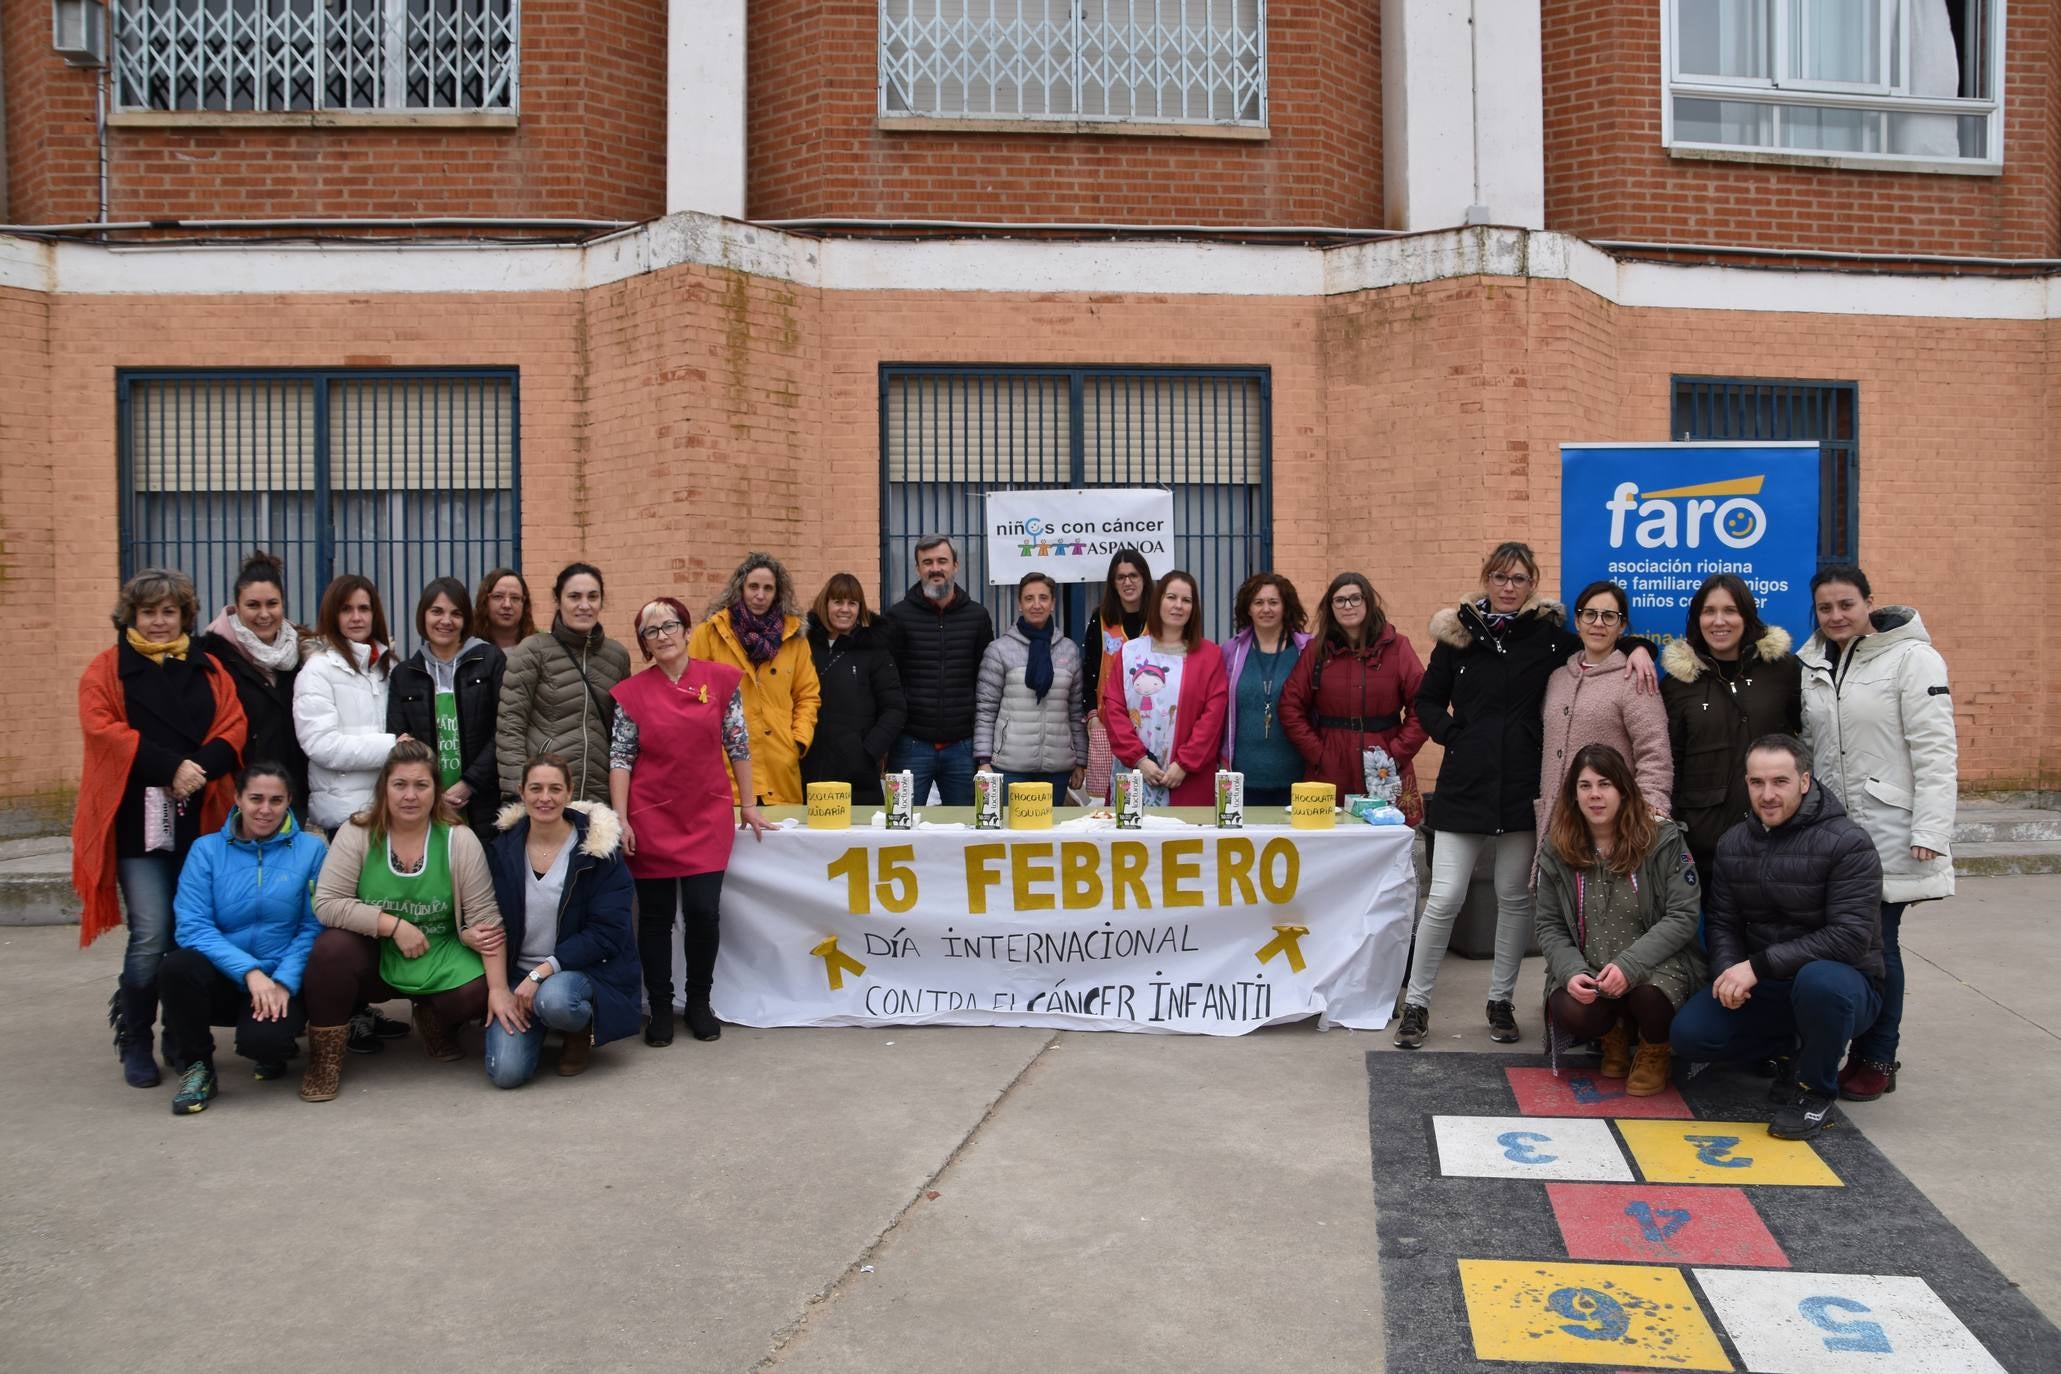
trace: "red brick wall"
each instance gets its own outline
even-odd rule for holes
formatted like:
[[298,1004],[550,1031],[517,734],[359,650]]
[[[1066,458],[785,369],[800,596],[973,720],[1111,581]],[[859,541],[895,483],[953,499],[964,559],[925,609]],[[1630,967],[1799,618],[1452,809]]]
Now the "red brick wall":
[[1957,255],[2051,257],[2061,254],[2061,111],[2055,64],[2060,9],[2053,0],[2013,0],[2007,8],[2004,173],[1996,178],[1671,159],[1661,145],[1661,0],[1543,0],[1543,42],[1547,227],[1589,238]]
[[1274,0],[1269,6],[1270,141],[1240,142],[1195,138],[1129,138],[1090,134],[887,132],[877,129],[877,5],[868,0],[756,0],[749,9],[748,214],[755,219],[832,217],[1376,227],[1382,224],[1378,4],[1327,0]]
[[[115,127],[110,130],[110,219],[454,216],[643,219],[663,213],[665,138],[665,0],[532,0],[522,7],[521,119],[517,128],[405,128]],[[9,1],[4,39],[10,213],[17,223],[91,221],[98,205],[93,72],[69,67],[51,51],[47,6]]]

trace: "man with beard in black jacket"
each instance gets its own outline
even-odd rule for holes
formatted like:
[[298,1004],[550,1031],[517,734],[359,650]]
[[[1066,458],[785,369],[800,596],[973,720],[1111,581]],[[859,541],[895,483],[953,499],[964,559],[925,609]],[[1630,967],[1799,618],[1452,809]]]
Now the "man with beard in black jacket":
[[950,538],[942,534],[927,534],[917,541],[914,555],[919,579],[903,599],[884,608],[895,662],[906,699],[907,720],[889,755],[888,772],[911,771],[915,803],[924,803],[934,780],[944,806],[972,806],[974,761],[972,752],[979,667],[995,631],[987,610],[955,583],[959,560]]
[[1752,815],[1723,834],[1715,852],[1705,911],[1713,986],[1692,996],[1674,1018],[1671,1037],[1675,1055],[1693,1061],[1776,1060],[1782,1065],[1770,1097],[1777,1105],[1768,1133],[1782,1139],[1809,1139],[1830,1124],[1838,1065],[1849,1041],[1871,1024],[1881,1008],[1884,972],[1879,917],[1883,873],[1872,842],[1825,787],[1812,785],[1809,751],[1790,735],[1768,735],[1753,742],[1745,761]]

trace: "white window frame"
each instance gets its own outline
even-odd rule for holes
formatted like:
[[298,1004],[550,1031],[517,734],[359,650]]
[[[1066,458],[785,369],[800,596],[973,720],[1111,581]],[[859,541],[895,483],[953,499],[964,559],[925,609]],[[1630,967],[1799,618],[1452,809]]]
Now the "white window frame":
[[[1923,97],[1899,92],[1894,85],[1770,78],[1684,76],[1679,70],[1677,0],[1661,0],[1661,142],[1673,157],[1968,175],[1997,175],[2003,170],[2006,0],[1988,0],[1987,67],[1995,94],[1985,99]],[[1675,105],[1678,97],[1738,103],[1986,118],[1985,157],[1945,159],[1922,155],[1690,141],[1676,136]],[[1881,71],[1909,81],[1910,0],[1879,0],[1896,21],[1884,27]],[[1778,75],[1788,68],[1788,11],[1794,0],[1774,0],[1772,23],[1773,69]],[[1904,51],[1892,50],[1900,40]]]

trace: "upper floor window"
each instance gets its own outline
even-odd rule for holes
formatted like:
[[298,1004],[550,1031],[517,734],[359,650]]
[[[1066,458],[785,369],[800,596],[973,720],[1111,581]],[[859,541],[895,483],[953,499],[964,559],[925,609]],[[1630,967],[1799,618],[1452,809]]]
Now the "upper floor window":
[[1671,149],[1771,155],[1783,160],[1938,170],[1985,171],[2001,167],[2001,85],[2004,0],[1664,0],[1666,90],[1663,105],[1663,140]]
[[520,0],[112,0],[112,66],[116,108],[140,111],[269,113],[382,112],[510,113],[516,109]]
[[879,113],[884,117],[935,117],[974,120],[1266,125],[1266,0],[879,0]]

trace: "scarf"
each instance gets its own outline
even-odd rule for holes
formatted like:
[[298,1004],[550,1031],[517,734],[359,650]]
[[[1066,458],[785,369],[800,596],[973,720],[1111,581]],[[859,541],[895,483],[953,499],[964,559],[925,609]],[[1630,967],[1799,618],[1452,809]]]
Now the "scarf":
[[1054,630],[1053,620],[1048,619],[1042,627],[1033,627],[1027,620],[1020,617],[1016,623],[1016,628],[1028,641],[1029,651],[1024,680],[1041,704],[1053,685],[1054,675],[1051,647]]
[[160,642],[146,639],[132,626],[125,631],[126,641],[131,648],[154,663],[161,666],[166,658],[183,660],[187,657],[190,641],[189,636],[182,632],[174,640]]
[[762,616],[753,615],[741,600],[730,608],[732,625],[750,661],[755,665],[767,663],[779,652],[785,628],[785,612],[776,605]]
[[209,627],[210,633],[221,635],[235,645],[244,657],[262,672],[268,685],[276,685],[277,674],[297,668],[300,657],[299,633],[293,623],[283,620],[272,644],[264,644],[234,613],[233,608],[226,608]]
[[1477,609],[1489,633],[1495,637],[1502,637],[1515,625],[1522,615],[1522,611],[1504,613],[1491,610],[1489,602],[1485,598],[1476,603]]

